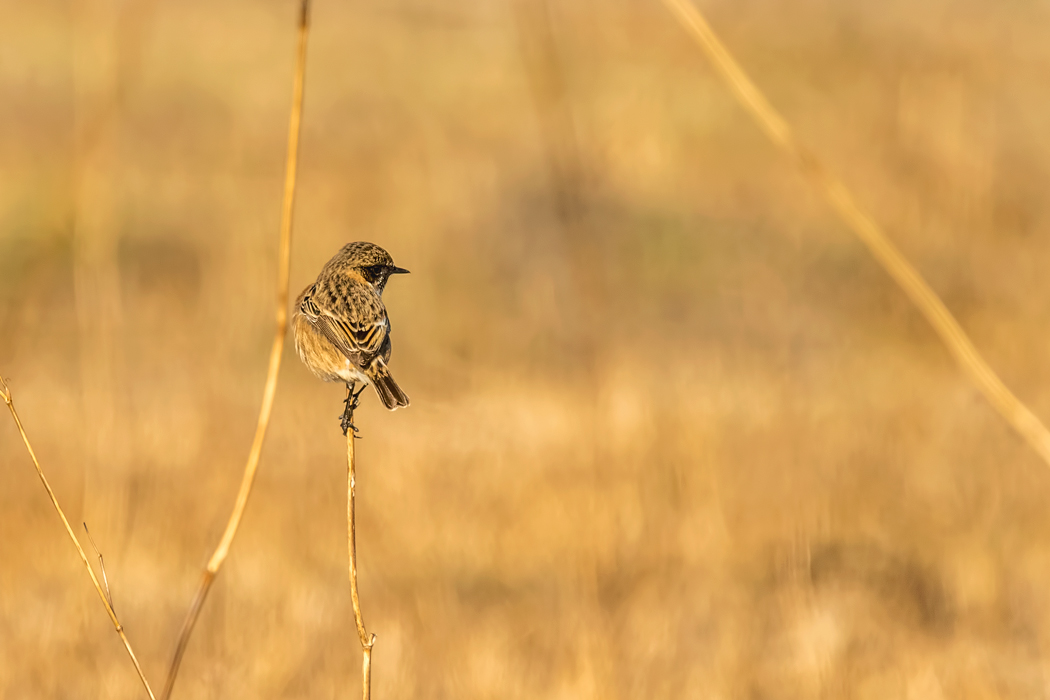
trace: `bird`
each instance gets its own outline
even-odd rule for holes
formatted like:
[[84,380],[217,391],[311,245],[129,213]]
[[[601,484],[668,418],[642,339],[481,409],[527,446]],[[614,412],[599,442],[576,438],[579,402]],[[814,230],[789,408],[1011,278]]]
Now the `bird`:
[[[344,434],[353,427],[353,412],[366,385],[371,385],[388,411],[409,406],[410,400],[391,375],[388,366],[391,355],[391,324],[381,296],[390,276],[410,272],[395,265],[389,253],[374,243],[360,241],[347,244],[324,265],[315,281],[300,294],[295,303],[292,321],[295,348],[300,359],[315,376],[327,382],[343,381],[348,389],[341,425]],[[364,383],[359,391],[354,392],[357,382]]]

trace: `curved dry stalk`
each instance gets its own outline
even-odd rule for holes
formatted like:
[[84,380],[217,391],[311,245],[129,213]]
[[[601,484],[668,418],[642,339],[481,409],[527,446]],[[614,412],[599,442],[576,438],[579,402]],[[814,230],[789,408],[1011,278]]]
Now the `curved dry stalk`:
[[355,485],[356,467],[354,429],[347,430],[347,453],[348,475],[347,507],[348,529],[349,573],[352,602],[357,630],[363,653],[362,672],[362,700],[370,700],[370,690],[371,654],[377,635],[368,633],[363,620],[360,604],[357,579],[356,549],[355,502]]
[[798,142],[791,128],[753,83],[719,39],[698,9],[688,0],[664,0],[665,4],[698,42],[732,92],[774,144],[790,156],[804,173],[812,179],[841,218],[864,244],[883,268],[902,289],[927,320],[969,377],[1003,418],[1021,435],[1046,463],[1050,466],[1050,433],[1036,415],[1010,391],[984,359],[944,303],[868,214],[861,209],[846,186],[826,169],[816,156]]
[[276,326],[270,354],[267,377],[256,430],[234,507],[220,542],[204,570],[197,590],[181,629],[162,696],[163,700],[169,698],[189,639],[204,601],[217,574],[223,565],[240,524],[255,478],[263,445],[271,415],[287,328],[292,217],[294,204],[304,85],[305,64],[309,22],[309,0],[301,0],[298,22],[298,40],[293,88],[293,96],[289,125],[285,181],[279,244],[276,307]]
[[6,404],[14,420],[18,430],[34,464],[38,475],[48,495],[79,555],[104,606],[130,658],[143,685],[151,700],[156,700],[153,692],[143,673],[142,669],[111,603],[108,593],[108,582],[104,591],[84,551],[56,497],[42,469],[15,408],[12,393],[4,378],[0,375],[0,396]]

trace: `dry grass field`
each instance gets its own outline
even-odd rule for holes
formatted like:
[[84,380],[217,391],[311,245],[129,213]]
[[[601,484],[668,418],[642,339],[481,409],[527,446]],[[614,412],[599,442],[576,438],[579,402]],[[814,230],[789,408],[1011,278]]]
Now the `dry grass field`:
[[[370,393],[358,415],[358,555],[365,620],[375,633],[373,697],[610,699],[693,698],[1046,698],[1050,687],[1050,472],[967,381],[927,324],[813,190],[741,111],[687,35],[658,0],[314,0],[292,269],[294,296],[345,241],[374,240],[414,274],[392,280],[385,297],[394,325],[393,373],[412,398],[410,409],[387,414]],[[27,431],[72,522],[86,521],[105,558],[117,610],[155,688],[161,685],[185,608],[231,508],[259,410],[272,324],[278,224],[294,46],[294,1],[0,0],[0,373],[9,378]],[[1050,8],[1022,0],[696,0],[756,82],[922,271],[1009,386],[1044,420],[1050,420],[1050,286],[1041,270],[1050,253]],[[337,428],[343,389],[320,383],[286,350],[270,433],[242,530],[201,616],[173,698],[354,698],[359,691],[360,657],[346,576],[344,441]],[[0,417],[0,698],[144,698],[144,694],[5,411]]]

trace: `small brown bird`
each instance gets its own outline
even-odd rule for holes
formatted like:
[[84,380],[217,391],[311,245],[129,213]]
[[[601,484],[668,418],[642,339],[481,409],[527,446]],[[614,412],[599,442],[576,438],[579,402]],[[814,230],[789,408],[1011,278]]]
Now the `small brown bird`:
[[390,324],[381,296],[390,275],[410,272],[394,265],[391,256],[379,246],[366,242],[354,242],[343,247],[322,269],[315,283],[303,291],[297,299],[292,320],[295,347],[300,358],[313,374],[325,381],[344,381],[347,386],[346,408],[341,423],[344,433],[352,426],[352,416],[361,391],[353,392],[358,381],[372,385],[386,408],[392,410],[409,405],[409,398],[390,375],[387,365],[391,355]]

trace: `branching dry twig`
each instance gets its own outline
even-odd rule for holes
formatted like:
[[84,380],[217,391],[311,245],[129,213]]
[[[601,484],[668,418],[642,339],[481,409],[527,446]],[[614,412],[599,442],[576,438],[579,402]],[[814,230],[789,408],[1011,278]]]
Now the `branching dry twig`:
[[89,541],[99,561],[102,575],[104,588],[107,599],[111,608],[115,609],[115,607],[104,564],[103,557],[93,539],[87,526],[86,521],[82,523]]
[[162,696],[163,700],[168,700],[191,634],[205,599],[216,576],[223,565],[240,524],[254,481],[271,414],[287,328],[287,313],[289,281],[292,219],[295,194],[300,129],[303,99],[306,52],[309,24],[309,0],[300,0],[297,53],[289,128],[283,205],[280,232],[276,305],[276,325],[270,356],[266,383],[256,431],[235,503],[221,540],[204,570],[197,590],[181,629]]
[[861,209],[846,186],[829,172],[811,151],[798,142],[791,128],[753,83],[719,39],[698,9],[688,0],[663,0],[669,9],[698,42],[731,91],[773,143],[792,158],[798,166],[817,186],[841,218],[864,244],[882,267],[902,289],[928,321],[963,369],[1002,417],[1021,435],[1046,463],[1050,465],[1050,433],[1040,420],[1010,391],[984,359],[944,303],[890,240],[871,216]]
[[370,700],[370,690],[371,654],[377,635],[368,633],[363,620],[360,604],[357,579],[356,550],[355,485],[356,467],[354,430],[347,430],[347,446],[348,482],[347,501],[349,568],[349,575],[352,601],[356,625],[363,653],[362,672],[362,700]]
[[14,420],[18,430],[34,464],[39,477],[49,497],[77,551],[108,614],[125,648],[133,663],[137,673],[151,700],[156,700],[153,692],[144,675],[138,660],[129,642],[122,626],[113,608],[108,592],[108,581],[104,591],[82,547],[44,474],[14,405],[12,393],[4,378],[0,375],[0,396],[6,404]]

